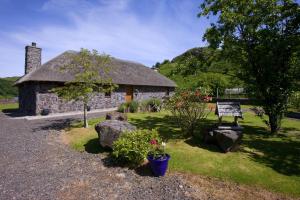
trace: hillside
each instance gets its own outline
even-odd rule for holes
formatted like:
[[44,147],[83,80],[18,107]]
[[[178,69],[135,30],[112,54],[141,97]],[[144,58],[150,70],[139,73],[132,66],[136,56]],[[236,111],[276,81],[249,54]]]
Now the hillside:
[[217,87],[221,95],[225,88],[235,87],[239,87],[243,86],[243,82],[238,78],[237,72],[239,71],[237,66],[224,59],[218,50],[214,50],[206,47],[200,47],[198,48],[193,48],[174,58],[170,61],[166,60],[153,66],[155,68],[162,74],[175,81],[179,88],[194,88],[203,87],[211,89],[212,93],[216,94]]
[[17,87],[13,87],[14,82],[20,77],[8,77],[6,78],[0,78],[0,98],[12,98],[18,96],[18,92]]

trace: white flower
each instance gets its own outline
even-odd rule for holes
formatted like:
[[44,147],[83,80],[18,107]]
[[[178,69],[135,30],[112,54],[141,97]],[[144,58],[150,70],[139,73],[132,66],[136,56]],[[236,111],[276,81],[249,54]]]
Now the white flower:
[[167,143],[163,142],[162,142],[161,146],[162,144],[163,153],[165,153],[165,150],[166,144]]

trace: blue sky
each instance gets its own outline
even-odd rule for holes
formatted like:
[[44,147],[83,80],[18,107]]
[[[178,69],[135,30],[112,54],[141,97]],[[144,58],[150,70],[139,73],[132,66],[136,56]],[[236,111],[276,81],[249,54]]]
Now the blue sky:
[[170,59],[190,48],[198,46],[203,46],[206,44],[202,40],[203,33],[210,23],[206,18],[199,19],[197,16],[201,0],[0,0],[0,73],[0,77],[15,76],[24,74],[24,47],[32,42],[37,42],[37,45],[42,48],[42,63],[67,50],[78,50],[82,47],[92,49],[96,49],[100,52],[106,53],[114,57],[136,61],[144,64],[150,66],[165,59]]

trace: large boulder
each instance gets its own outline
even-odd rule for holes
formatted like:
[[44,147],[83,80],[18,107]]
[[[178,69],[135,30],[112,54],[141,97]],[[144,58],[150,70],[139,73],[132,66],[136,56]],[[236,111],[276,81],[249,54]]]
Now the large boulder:
[[117,112],[109,112],[111,113],[107,113],[106,116],[106,120],[116,120],[123,121],[127,121],[127,115],[123,113]]
[[226,152],[230,151],[234,151],[239,145],[241,141],[242,137],[242,131],[230,130],[213,130],[213,133],[215,137],[217,145],[221,148],[222,151]]
[[136,130],[136,127],[130,124],[126,121],[112,120],[107,120],[100,123],[99,123],[95,126],[95,130],[97,131],[99,139],[100,145],[103,147],[107,147],[112,148],[113,144],[113,142],[117,140],[120,136],[126,132]]

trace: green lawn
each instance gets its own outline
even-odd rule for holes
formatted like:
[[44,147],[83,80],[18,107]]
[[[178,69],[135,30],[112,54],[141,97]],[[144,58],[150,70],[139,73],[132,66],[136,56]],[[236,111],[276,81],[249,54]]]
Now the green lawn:
[[7,104],[0,104],[0,111],[13,109],[17,109],[18,107],[18,103],[9,103]]
[[[278,135],[274,136],[269,135],[265,125],[261,120],[252,113],[248,112],[244,115],[245,119],[241,121],[241,125],[245,128],[244,133],[243,143],[239,151],[225,154],[220,152],[218,148],[210,145],[203,145],[200,139],[183,138],[180,133],[180,130],[167,114],[168,113],[140,113],[128,115],[130,123],[134,124],[139,128],[144,128],[148,129],[157,128],[162,137],[168,141],[167,146],[167,151],[171,154],[170,167],[170,171],[186,172],[215,177],[244,184],[258,186],[272,191],[279,192],[293,196],[300,197],[300,120],[284,119],[282,125],[282,129]],[[98,145],[97,136],[93,126],[88,129],[78,128],[74,128],[66,134],[68,143],[74,148],[81,151],[87,151],[93,153],[104,152]],[[211,113],[206,121],[201,125],[209,125],[216,122],[217,118]],[[100,120],[98,119],[92,121],[93,125]],[[225,120],[233,120],[230,118],[225,118]]]

